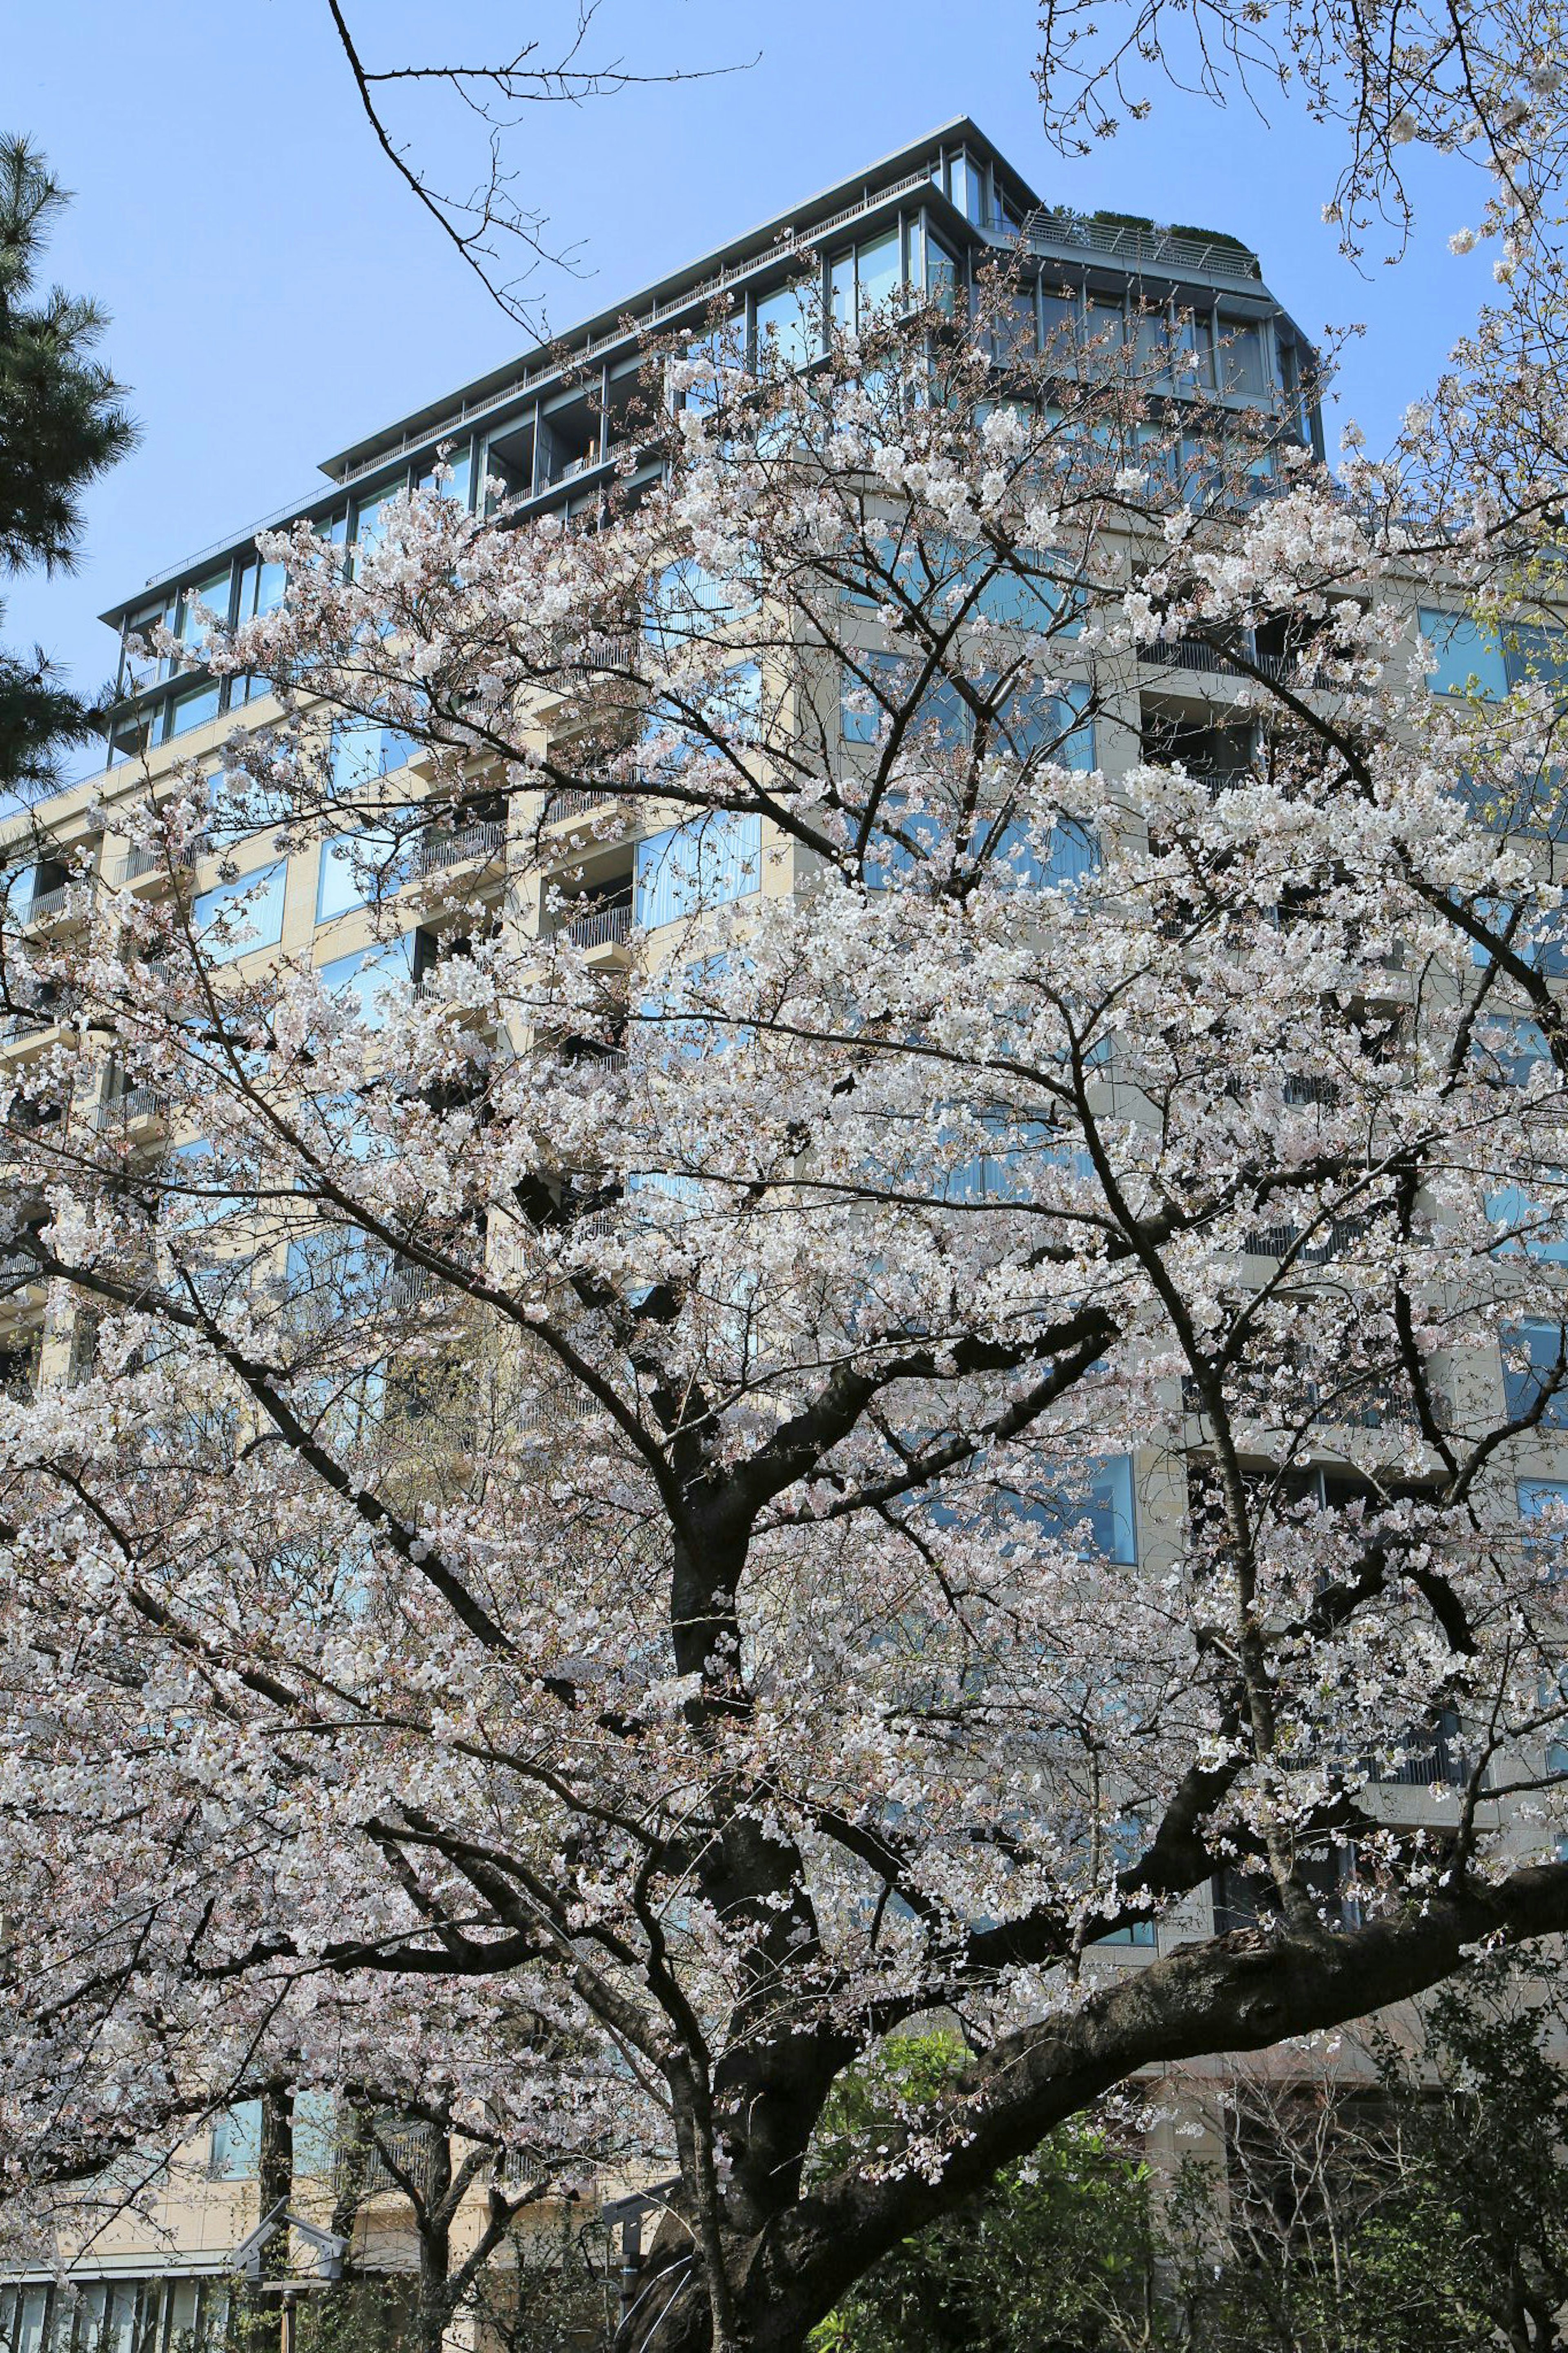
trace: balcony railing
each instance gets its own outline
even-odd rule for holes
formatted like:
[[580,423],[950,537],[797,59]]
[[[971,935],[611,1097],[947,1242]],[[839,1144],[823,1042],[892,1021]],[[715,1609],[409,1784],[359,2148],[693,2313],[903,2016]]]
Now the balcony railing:
[[503,853],[506,842],[506,827],[499,821],[475,821],[450,833],[427,835],[419,844],[416,860],[418,872],[424,874],[478,860],[487,861]]
[[1250,251],[1220,242],[1198,239],[1153,227],[1103,222],[1040,206],[1026,215],[1022,233],[1032,248],[1040,252],[1085,251],[1105,256],[1131,269],[1152,269],[1179,277],[1194,272],[1257,281],[1262,276],[1258,259]]
[[386,2161],[387,2157],[423,2190],[428,2189],[434,2172],[435,2137],[432,2126],[422,2125],[378,2129],[376,2138],[380,2146],[368,2142],[340,2147],[333,2154],[331,2178],[334,2196],[365,2198],[397,2186]]
[[120,868],[119,881],[123,886],[153,875],[190,870],[195,864],[204,846],[199,843],[192,843],[172,852],[162,844],[134,847],[126,852]]
[[21,919],[24,925],[29,928],[55,921],[65,913],[72,884],[62,884],[41,892],[36,892],[23,908]]
[[152,1085],[140,1085],[107,1098],[97,1107],[95,1124],[100,1133],[162,1115],[166,1107],[164,1097]]
[[628,902],[599,908],[588,913],[565,921],[557,926],[556,937],[574,947],[590,949],[620,944],[628,937],[632,925],[632,908]]
[[569,788],[547,794],[542,818],[542,824],[550,825],[586,814],[616,800],[620,797],[605,790],[592,788]]

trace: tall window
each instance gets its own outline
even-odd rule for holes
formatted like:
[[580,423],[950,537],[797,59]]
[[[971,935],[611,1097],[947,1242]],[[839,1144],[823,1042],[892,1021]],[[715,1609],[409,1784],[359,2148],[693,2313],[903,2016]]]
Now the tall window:
[[1562,1323],[1530,1319],[1503,1330],[1501,1344],[1507,1413],[1512,1421],[1531,1411],[1552,1381],[1562,1384],[1548,1398],[1539,1426],[1552,1430],[1568,1429],[1568,1336]]
[[219,964],[278,944],[282,934],[287,866],[279,861],[197,895],[193,907],[193,922],[203,956],[210,963]]
[[761,818],[756,813],[701,816],[637,844],[634,898],[635,920],[639,926],[652,928],[749,895],[761,887]]
[[376,944],[319,966],[318,978],[328,990],[352,1000],[352,1017],[374,1029],[384,1025],[384,1007],[376,1001],[383,991],[407,984],[413,974],[413,934],[388,942]]

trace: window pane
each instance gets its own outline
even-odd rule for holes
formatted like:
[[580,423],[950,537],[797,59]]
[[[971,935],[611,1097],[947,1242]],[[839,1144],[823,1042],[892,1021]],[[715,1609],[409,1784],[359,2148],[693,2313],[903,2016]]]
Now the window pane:
[[857,253],[858,324],[864,329],[872,311],[889,302],[900,288],[901,274],[899,232],[894,230],[859,247]]
[[1568,1427],[1568,1382],[1562,1370],[1565,1349],[1563,1326],[1556,1323],[1529,1322],[1504,1331],[1501,1343],[1507,1413],[1511,1421],[1524,1417],[1537,1403],[1544,1388],[1555,1377],[1564,1382],[1547,1401],[1538,1426],[1554,1430]]
[[412,739],[396,730],[370,722],[356,722],[340,725],[333,733],[331,778],[334,793],[350,796],[406,765],[417,749]]
[[[955,311],[960,277],[960,266],[956,257],[931,232],[928,223],[926,236],[926,289],[931,300],[950,315]],[[1033,351],[1032,297],[1026,297],[1029,312],[1026,342],[1021,339],[1016,347],[1021,351]]]
[[405,878],[399,858],[399,841],[392,828],[369,828],[324,841],[320,849],[315,921],[320,924],[349,911],[393,895]]
[[166,708],[163,741],[191,731],[216,718],[219,711],[220,687],[218,682],[212,681],[195,686],[174,694]]
[[203,955],[211,963],[223,963],[260,949],[276,945],[281,938],[287,865],[281,861],[198,895],[193,905],[193,920]]
[[700,818],[647,839],[637,845],[635,889],[635,922],[650,928],[750,894],[760,888],[761,849],[760,816],[739,814]]
[[253,2178],[258,2171],[261,2131],[261,2102],[258,2100],[241,2103],[219,2116],[213,2124],[209,2169],[215,2179],[233,2179]]
[[1419,631],[1436,659],[1437,669],[1427,677],[1430,689],[1434,693],[1462,694],[1471,691],[1488,699],[1503,696],[1509,685],[1501,646],[1470,617],[1422,607],[1418,614]]
[[1222,317],[1220,322],[1226,389],[1232,394],[1251,397],[1262,397],[1270,387],[1264,337],[1266,332],[1261,322],[1244,322]]
[[776,362],[789,367],[799,367],[815,356],[819,345],[815,289],[808,283],[784,288],[758,301],[755,311],[756,354],[759,365],[771,354]]
[[1041,298],[1042,332],[1045,346],[1056,358],[1064,359],[1075,346],[1080,332],[1082,304],[1075,290],[1042,290]]
[[319,978],[329,990],[353,997],[353,1017],[373,1028],[384,1025],[384,1012],[375,1002],[378,992],[411,980],[413,966],[413,934],[406,934],[395,941],[376,944],[319,967]]

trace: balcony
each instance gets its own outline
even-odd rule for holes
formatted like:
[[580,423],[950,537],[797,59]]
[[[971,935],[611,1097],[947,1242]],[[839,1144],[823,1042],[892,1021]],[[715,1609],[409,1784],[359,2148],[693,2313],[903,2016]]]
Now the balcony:
[[481,820],[466,824],[450,832],[431,833],[419,842],[416,856],[416,869],[420,877],[470,863],[486,863],[504,854],[507,836],[505,823],[496,820]]
[[540,822],[546,827],[589,814],[623,797],[607,790],[590,788],[570,788],[546,794]]
[[436,2146],[434,2127],[422,2123],[397,2126],[378,2126],[374,2141],[352,2142],[335,2148],[331,2163],[331,2182],[335,2196],[363,2199],[398,2187],[387,2160],[426,2192],[433,2179]]
[[630,901],[597,907],[590,912],[557,923],[553,935],[558,941],[579,949],[591,950],[618,947],[628,939],[633,924],[633,910]]
[[20,919],[23,928],[29,930],[53,925],[66,917],[72,891],[79,886],[63,883],[35,893],[22,909]]
[[201,842],[194,842],[174,851],[161,844],[134,847],[125,853],[121,862],[117,881],[121,887],[128,887],[152,877],[165,879],[173,872],[185,871],[195,867],[205,848]]
[[1139,272],[1146,269],[1181,278],[1194,275],[1257,281],[1262,277],[1257,256],[1236,244],[1195,238],[1150,226],[1100,221],[1086,216],[1037,206],[1025,218],[1021,233],[1032,250],[1045,254],[1086,252],[1110,259],[1121,266]]
[[152,1085],[140,1085],[108,1098],[98,1106],[94,1115],[94,1125],[100,1133],[130,1128],[163,1116],[167,1107],[165,1098]]

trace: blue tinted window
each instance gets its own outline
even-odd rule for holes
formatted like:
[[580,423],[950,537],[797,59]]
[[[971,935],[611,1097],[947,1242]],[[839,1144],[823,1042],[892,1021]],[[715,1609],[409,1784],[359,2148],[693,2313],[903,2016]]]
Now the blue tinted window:
[[184,733],[208,723],[218,715],[221,688],[216,681],[196,685],[178,692],[172,697],[166,710],[163,740]]
[[287,867],[281,861],[197,895],[193,907],[193,920],[202,955],[211,963],[223,963],[260,949],[277,945],[281,937]]
[[322,923],[344,913],[393,894],[405,878],[400,865],[398,837],[393,829],[373,828],[335,838],[320,845],[315,922]]
[[409,981],[413,965],[413,935],[408,934],[395,941],[374,944],[319,967],[318,977],[329,990],[352,996],[356,1001],[354,1018],[373,1027],[381,1027],[385,1016],[374,1002],[378,992]]
[[1550,1381],[1558,1377],[1563,1384],[1548,1399],[1539,1426],[1553,1430],[1568,1427],[1568,1377],[1560,1369],[1567,1352],[1563,1326],[1556,1322],[1525,1321],[1504,1331],[1501,1337],[1506,1402],[1509,1419],[1517,1420],[1531,1410]]
[[1568,1192],[1561,1190],[1552,1196],[1535,1195],[1523,1187],[1509,1186],[1485,1197],[1485,1214],[1489,1221],[1508,1229],[1493,1247],[1495,1256],[1521,1255],[1538,1262],[1568,1263],[1568,1234],[1564,1222],[1568,1215]]
[[1436,693],[1462,695],[1470,691],[1490,699],[1507,692],[1508,681],[1503,652],[1494,634],[1485,631],[1470,617],[1423,607],[1418,614],[1419,629],[1438,666],[1428,677],[1429,689]]
[[820,344],[819,309],[812,285],[789,286],[758,300],[755,309],[756,352],[759,364],[771,353],[784,366],[799,367],[816,356]]
[[1136,1559],[1131,1458],[1115,1454],[1085,1463],[1078,1472],[1064,1477],[1059,1491],[1050,1496],[1011,1494],[1002,1499],[1010,1515],[1035,1525],[1050,1537],[1078,1541],[1092,1552],[1119,1563],[1131,1563]]
[[651,928],[757,892],[761,882],[761,816],[737,813],[698,818],[640,842],[636,851],[635,920],[639,926]]
[[903,283],[900,233],[896,228],[857,248],[856,269],[858,303],[858,325],[863,330],[872,314],[889,302]]
[[418,748],[411,738],[400,731],[371,722],[354,722],[340,724],[333,732],[331,764],[333,791],[350,795],[405,766]]
[[223,2112],[213,2122],[208,2171],[215,2179],[242,2179],[255,2178],[259,2168],[262,2110],[259,2099],[242,2103]]

